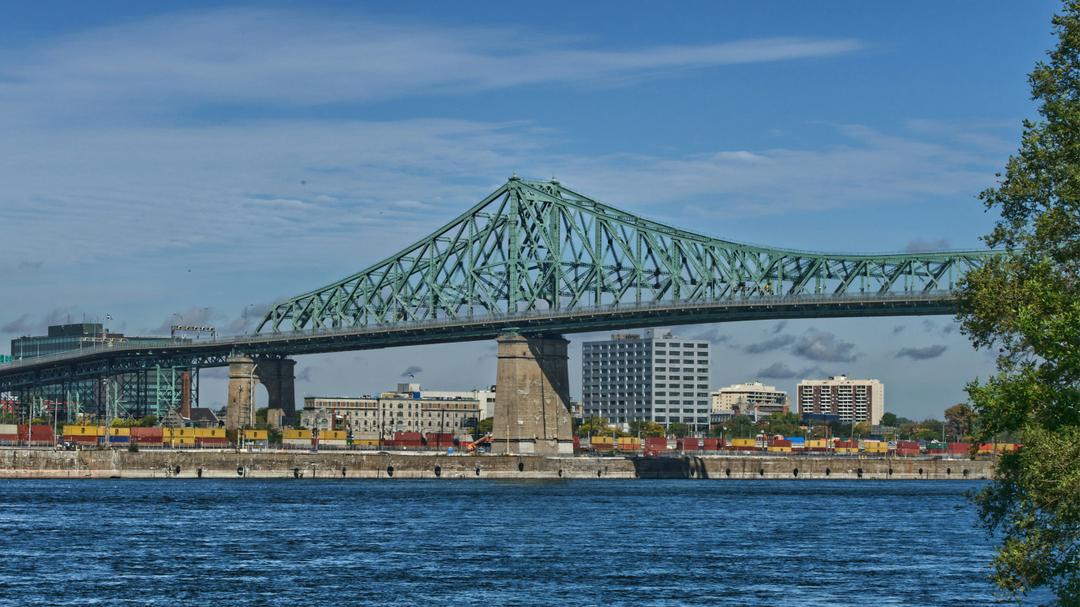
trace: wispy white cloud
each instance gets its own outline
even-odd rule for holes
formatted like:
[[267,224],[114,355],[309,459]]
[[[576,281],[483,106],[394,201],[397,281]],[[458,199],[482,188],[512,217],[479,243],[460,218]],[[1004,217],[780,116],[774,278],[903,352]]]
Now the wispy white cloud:
[[526,85],[557,83],[615,85],[630,79],[658,76],[671,71],[831,56],[856,51],[863,45],[855,39],[762,38],[689,45],[613,48],[592,48],[580,41],[546,37],[524,31],[395,23],[357,15],[321,15],[283,11],[236,9],[168,15],[92,30],[45,42],[33,51],[0,55],[0,94],[11,103],[35,101],[37,115],[80,116],[137,112],[144,116],[157,116],[192,107],[243,104],[289,107],[382,100],[411,95],[484,91]]
[[588,158],[567,158],[554,168],[562,181],[574,184],[601,198],[665,210],[673,199],[681,201],[687,213],[697,213],[717,218],[752,215],[773,215],[791,212],[919,202],[931,198],[954,198],[958,204],[970,204],[974,194],[992,180],[995,163],[1003,157],[996,152],[975,146],[943,142],[921,133],[906,131],[889,135],[863,125],[840,125],[834,131],[840,142],[814,147],[716,151],[707,153],[672,157],[620,154]]

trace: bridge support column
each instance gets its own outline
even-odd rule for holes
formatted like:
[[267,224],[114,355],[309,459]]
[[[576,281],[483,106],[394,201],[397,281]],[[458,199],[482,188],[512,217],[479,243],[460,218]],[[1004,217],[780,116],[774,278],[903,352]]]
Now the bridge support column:
[[573,454],[573,441],[570,415],[568,410],[569,396],[567,340],[559,336],[525,337],[512,332],[498,337],[498,358],[495,414],[493,422],[493,452],[546,455]]
[[295,361],[290,359],[276,359],[259,361],[258,374],[268,392],[268,410],[267,422],[270,427],[281,428],[282,422],[289,423],[294,423],[296,415],[295,400]]
[[283,417],[290,422],[295,416],[295,361],[290,359],[255,359],[243,356],[229,358],[229,378],[226,429],[235,429],[255,424],[255,387],[261,384],[268,390],[268,409],[281,411],[272,415],[268,414],[268,423],[272,421],[274,426],[280,426]]
[[226,429],[233,430],[254,425],[255,400],[254,396],[255,386],[261,383],[256,371],[256,364],[253,358],[238,356],[229,359],[229,371],[228,394],[226,417]]

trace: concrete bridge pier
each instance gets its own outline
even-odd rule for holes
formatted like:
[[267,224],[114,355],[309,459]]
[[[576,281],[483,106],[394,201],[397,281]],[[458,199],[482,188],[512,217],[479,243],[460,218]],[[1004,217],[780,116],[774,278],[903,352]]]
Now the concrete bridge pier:
[[274,425],[280,425],[282,417],[289,421],[295,417],[295,361],[290,359],[253,358],[245,356],[234,356],[229,359],[229,376],[226,424],[226,429],[235,429],[253,425],[255,420],[255,400],[254,395],[256,386],[263,385],[268,393],[268,420]]
[[570,414],[568,410],[569,396],[567,340],[559,336],[538,336],[526,337],[513,332],[498,337],[498,354],[496,403],[493,424],[493,453],[552,455],[573,454],[573,441]]

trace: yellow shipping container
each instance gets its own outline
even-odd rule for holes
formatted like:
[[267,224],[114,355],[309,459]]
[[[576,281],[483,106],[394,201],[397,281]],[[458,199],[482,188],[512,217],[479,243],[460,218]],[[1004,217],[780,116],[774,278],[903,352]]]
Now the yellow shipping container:
[[244,440],[253,441],[264,441],[268,440],[268,434],[267,430],[245,429],[243,432],[243,436]]
[[225,433],[224,429],[218,428],[192,428],[194,437],[199,438],[225,438]]
[[113,427],[108,429],[108,434],[112,436],[130,436],[130,428],[122,427]]
[[771,446],[767,448],[769,452],[773,452],[788,453],[792,452],[792,447],[788,446]]
[[63,425],[63,435],[82,436],[104,436],[105,432],[105,426],[91,426],[69,425]]
[[852,447],[837,447],[835,451],[842,454],[854,453],[858,453],[858,448]]
[[614,444],[614,439],[612,436],[604,435],[594,436],[590,439],[591,444],[606,445],[610,445]]
[[806,441],[806,448],[819,449],[825,449],[828,445],[828,441],[821,439],[813,439]]
[[309,440],[311,437],[311,430],[307,429],[283,429],[283,439],[302,439]]
[[756,440],[752,438],[736,438],[731,440],[731,445],[734,447],[756,447]]
[[320,440],[346,440],[347,436],[347,432],[339,430],[338,431],[330,430],[322,430],[319,434]]
[[368,447],[377,447],[380,443],[379,439],[362,438],[364,439],[354,439],[351,443],[355,446]]

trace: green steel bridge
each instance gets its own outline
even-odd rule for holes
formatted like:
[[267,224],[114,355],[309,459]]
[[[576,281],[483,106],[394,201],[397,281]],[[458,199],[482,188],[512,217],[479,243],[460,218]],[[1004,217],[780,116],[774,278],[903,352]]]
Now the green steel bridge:
[[956,308],[955,289],[960,278],[993,254],[990,250],[899,254],[828,254],[758,246],[717,239],[636,216],[573,191],[555,180],[537,181],[514,177],[473,207],[409,247],[343,280],[273,305],[252,335],[155,347],[114,347],[0,364],[0,392],[31,393],[42,388],[139,373],[152,369],[192,369],[227,365],[231,356],[284,358],[292,355],[488,339],[512,330],[527,334],[565,333],[746,320],[953,314]]

